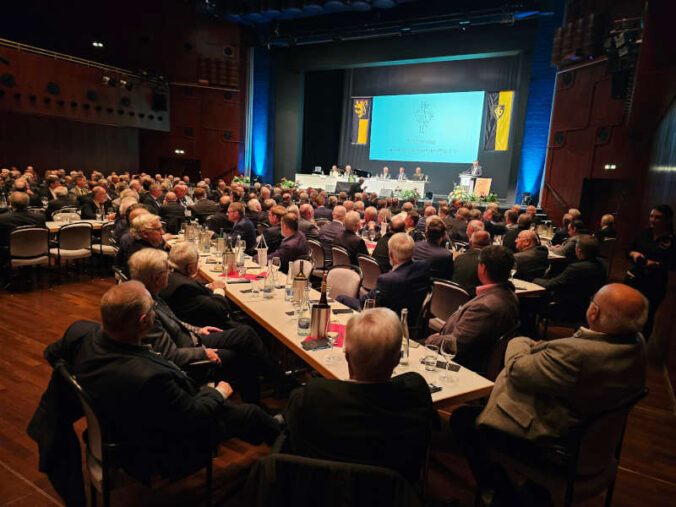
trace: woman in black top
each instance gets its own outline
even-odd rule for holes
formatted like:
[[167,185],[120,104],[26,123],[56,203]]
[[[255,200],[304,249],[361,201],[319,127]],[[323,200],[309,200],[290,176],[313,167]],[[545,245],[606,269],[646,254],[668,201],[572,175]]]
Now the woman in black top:
[[632,262],[632,267],[627,273],[625,283],[635,288],[644,294],[649,301],[650,305],[648,319],[643,331],[644,337],[647,341],[652,331],[654,316],[666,293],[668,277],[668,272],[676,267],[676,246],[673,231],[673,209],[667,205],[658,205],[651,210],[650,217],[650,227],[639,232],[633,241],[629,249],[628,255]]

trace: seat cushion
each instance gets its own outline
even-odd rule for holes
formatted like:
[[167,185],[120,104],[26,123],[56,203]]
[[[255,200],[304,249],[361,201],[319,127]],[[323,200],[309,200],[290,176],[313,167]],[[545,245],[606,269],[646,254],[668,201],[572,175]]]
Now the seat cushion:
[[36,265],[49,265],[49,257],[47,255],[29,259],[11,259],[11,267],[35,266]]
[[55,248],[51,248],[50,253],[54,256],[60,255],[61,258],[68,259],[75,259],[91,257],[91,251],[88,249],[83,249],[67,250]]

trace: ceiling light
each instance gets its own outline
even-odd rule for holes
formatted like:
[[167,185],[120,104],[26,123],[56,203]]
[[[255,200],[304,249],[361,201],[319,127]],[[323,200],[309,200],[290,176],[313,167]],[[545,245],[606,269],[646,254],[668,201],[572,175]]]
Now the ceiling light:
[[102,42],[97,41],[93,41],[92,44],[93,47],[99,48],[103,48],[104,46]]

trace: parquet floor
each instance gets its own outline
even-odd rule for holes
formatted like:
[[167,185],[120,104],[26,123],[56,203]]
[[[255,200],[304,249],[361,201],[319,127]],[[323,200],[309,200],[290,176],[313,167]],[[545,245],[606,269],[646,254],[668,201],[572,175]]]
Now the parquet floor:
[[[0,506],[35,506],[62,505],[61,500],[51,487],[46,477],[38,471],[37,445],[25,434],[25,428],[48,382],[50,369],[42,357],[43,347],[59,338],[70,323],[77,319],[98,320],[98,299],[113,282],[112,278],[105,279],[82,277],[62,285],[11,294],[0,292]],[[676,408],[662,365],[653,357],[649,371],[648,384],[651,393],[632,413],[627,430],[614,500],[616,506],[654,506],[671,504],[676,496]],[[465,462],[440,446],[433,454],[428,491],[433,499],[459,498],[461,505],[473,505],[474,486]],[[268,451],[265,446],[251,446],[239,441],[231,441],[221,447],[214,469],[215,501],[225,503],[245,478],[249,465]],[[179,483],[155,485],[152,491],[131,487],[113,495],[113,505],[198,505],[203,497],[203,475],[198,474]],[[601,498],[585,505],[603,505]],[[443,443],[443,432],[435,438]]]

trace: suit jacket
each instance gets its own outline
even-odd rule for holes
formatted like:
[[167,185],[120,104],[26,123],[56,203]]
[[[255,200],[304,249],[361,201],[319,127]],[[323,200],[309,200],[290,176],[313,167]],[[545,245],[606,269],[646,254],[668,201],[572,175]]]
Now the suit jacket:
[[[133,238],[129,232],[125,232],[122,236],[118,244],[118,250],[115,261],[115,265],[122,269],[124,273],[128,275],[129,272],[128,265],[129,258],[138,251],[145,248],[156,248],[145,240],[141,239],[137,240]],[[164,249],[164,244],[157,248],[160,249]]]
[[569,265],[557,276],[551,279],[537,278],[532,281],[546,288],[552,293],[552,299],[560,307],[562,314],[574,320],[584,318],[590,298],[606,283],[606,264],[599,259],[594,259],[575,262]]
[[78,201],[69,194],[67,196],[58,198],[50,200],[48,203],[45,216],[47,220],[51,220],[53,214],[65,207],[78,207],[79,205]]
[[454,218],[448,221],[450,226],[448,232],[449,237],[453,240],[468,242],[469,240],[466,231],[468,222],[460,218]]
[[555,246],[557,245],[561,245],[569,236],[566,228],[558,228],[555,232],[552,238],[551,243],[551,244]]
[[88,219],[92,220],[97,218],[97,211],[102,208],[105,215],[113,209],[112,205],[112,201],[108,200],[103,203],[100,207],[90,197],[82,203],[81,208],[81,219]]
[[581,328],[572,337],[540,342],[533,345],[528,338],[515,338],[509,342],[505,355],[505,367],[497,378],[486,407],[477,419],[477,424],[533,441],[563,437],[576,425],[584,419],[614,406],[626,397],[644,388],[646,375],[646,359],[645,344],[641,335],[612,336]]
[[394,233],[388,232],[378,240],[372,254],[373,258],[377,261],[380,268],[383,273],[389,272],[392,268],[389,259],[389,253],[388,242]]
[[268,247],[268,252],[273,252],[279,249],[279,247],[283,239],[284,239],[281,232],[281,224],[276,224],[276,225],[269,227],[263,231],[263,236]]
[[160,216],[160,210],[163,205],[163,198],[161,195],[157,200],[148,192],[141,197],[140,202],[146,206],[152,214]]
[[27,211],[10,211],[0,215],[0,248],[9,248],[9,237],[11,232],[18,227],[26,225],[33,225],[39,227],[45,227],[45,220],[42,215],[31,213]]
[[234,225],[227,217],[227,214],[223,211],[219,211],[212,216],[206,223],[207,228],[212,231],[219,234],[221,229],[226,233],[231,233]]
[[271,253],[267,258],[279,257],[281,263],[280,268],[282,272],[287,273],[289,263],[299,258],[308,254],[307,243],[305,236],[302,232],[297,231],[296,233],[283,239],[280,244],[279,249]]
[[243,217],[233,226],[232,233],[230,234],[233,239],[239,235],[241,239],[246,241],[246,254],[253,256],[256,252],[256,230],[252,222],[247,217]]
[[216,214],[220,210],[220,206],[216,203],[210,200],[205,198],[206,199],[201,199],[195,202],[191,207],[192,212],[195,216],[200,224],[204,224],[207,216]]
[[303,233],[308,240],[312,240],[319,241],[319,230],[317,226],[310,221],[304,218],[299,218],[298,223],[298,230]]
[[319,206],[321,207],[317,207],[314,211],[314,215],[315,219],[328,219],[330,222],[333,218],[333,214],[332,210],[324,206]]
[[385,383],[364,383],[318,378],[310,379],[305,387],[293,391],[287,404],[286,419],[288,423],[284,445],[281,451],[308,457],[380,466],[395,470],[412,482],[417,481],[424,461],[435,415],[427,383],[419,374],[410,372],[395,377]]
[[476,295],[476,287],[480,285],[477,268],[478,269],[480,249],[472,248],[457,257],[456,256],[452,281],[458,284],[472,296]]
[[452,254],[445,248],[428,241],[415,242],[413,257],[414,260],[419,260],[427,262],[430,266],[430,275],[435,278],[440,278],[450,280],[453,278],[454,264]]
[[545,272],[549,265],[548,254],[548,250],[545,246],[537,245],[526,250],[519,252],[514,255],[517,267],[517,271],[514,277],[531,282],[535,278],[544,276]]
[[186,208],[177,201],[170,201],[160,207],[159,215],[167,224],[167,232],[173,234],[177,234],[183,221],[187,220],[185,213]]
[[425,262],[411,260],[386,273],[380,275],[377,280],[375,288],[360,298],[362,305],[365,299],[375,299],[378,292],[383,305],[399,314],[403,308],[408,308],[408,327],[414,327],[424,299],[429,291],[431,281],[429,265]]
[[333,221],[323,226],[320,231],[320,241],[324,250],[326,266],[332,266],[332,253],[331,249],[334,245],[336,238],[343,233],[344,227],[341,222],[334,220]]
[[224,329],[231,327],[229,302],[225,297],[215,294],[202,283],[178,271],[174,271],[169,274],[167,287],[160,291],[160,296],[169,306],[178,318],[193,325],[201,327],[210,325]]
[[494,346],[502,335],[514,328],[519,320],[519,304],[512,285],[508,282],[491,287],[462,306],[448,319],[441,332],[428,338],[427,343],[440,345],[445,336],[453,335],[457,342],[457,354],[454,360],[458,363],[476,372],[483,372]]
[[363,239],[355,234],[353,231],[344,230],[342,234],[336,237],[334,244],[334,246],[340,246],[346,249],[350,257],[350,263],[353,265],[358,265],[358,255],[362,254],[365,255],[369,255],[368,250]]
[[482,166],[479,165],[475,167],[473,166],[468,170],[468,174],[472,175],[470,176],[478,177],[482,176]]
[[617,233],[612,225],[601,228],[595,235],[595,237],[600,243],[606,239],[617,238]]

